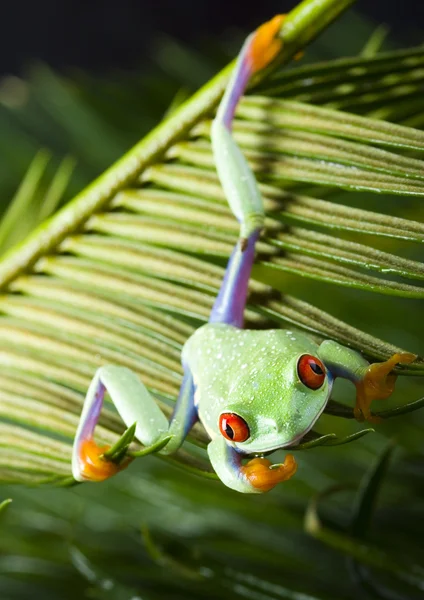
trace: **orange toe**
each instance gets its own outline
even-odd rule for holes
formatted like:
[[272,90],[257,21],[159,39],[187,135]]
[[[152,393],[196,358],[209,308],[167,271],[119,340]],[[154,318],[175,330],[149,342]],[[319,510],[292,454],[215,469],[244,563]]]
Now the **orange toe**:
[[246,465],[242,467],[242,471],[253,487],[262,491],[263,492],[269,491],[279,483],[290,479],[295,473],[297,469],[297,464],[293,456],[289,454],[285,458],[284,463],[274,468],[269,468],[273,465],[268,459],[262,458],[256,458],[249,461]]
[[279,14],[269,21],[260,26],[256,31],[253,38],[249,52],[249,56],[251,63],[251,67],[253,74],[267,66],[276,56],[280,50],[283,44],[282,40],[276,37],[284,20],[285,15]]
[[123,469],[129,464],[128,461],[122,464],[117,464],[111,461],[107,460],[103,457],[104,454],[111,446],[98,446],[92,438],[82,443],[80,453],[81,474],[85,479],[98,482],[103,481],[111,477]]
[[408,364],[412,362],[416,359],[416,355],[409,353],[397,353],[387,360],[381,363],[373,363],[367,369],[363,378],[356,383],[357,392],[356,403],[354,410],[355,418],[359,421],[366,420],[370,422],[376,423],[381,420],[379,417],[371,415],[370,408],[372,400],[381,400],[389,398],[394,390],[397,377],[392,371],[397,364]]

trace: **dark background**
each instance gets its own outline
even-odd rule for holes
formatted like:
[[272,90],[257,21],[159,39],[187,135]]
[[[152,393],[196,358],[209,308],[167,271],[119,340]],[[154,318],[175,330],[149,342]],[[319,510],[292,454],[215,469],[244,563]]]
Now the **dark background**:
[[[152,40],[160,33],[165,33],[190,43],[197,44],[206,37],[219,36],[235,27],[246,31],[253,28],[277,12],[287,12],[297,4],[297,0],[257,0],[253,2],[234,0],[16,0],[3,5],[0,29],[0,74],[10,73],[20,74],[25,66],[35,60],[41,60],[57,69],[79,67],[95,72],[102,72],[115,67],[127,69],[140,65],[144,57],[151,49]],[[359,0],[355,6],[358,11],[379,23],[386,22],[399,42],[409,45],[422,43],[419,30],[424,24],[424,5],[422,0]]]

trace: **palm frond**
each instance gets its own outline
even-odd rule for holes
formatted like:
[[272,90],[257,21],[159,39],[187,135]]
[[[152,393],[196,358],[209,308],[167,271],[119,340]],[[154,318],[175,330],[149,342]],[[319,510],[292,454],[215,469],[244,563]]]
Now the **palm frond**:
[[[159,126],[97,181],[2,259],[0,270],[3,289],[0,299],[0,477],[3,496],[18,499],[0,517],[0,590],[5,597],[22,598],[29,584],[40,597],[64,600],[85,594],[115,600],[136,596],[186,598],[211,597],[297,599],[300,592],[317,599],[358,597],[347,575],[342,552],[372,567],[391,565],[393,539],[406,561],[394,569],[397,583],[412,573],[412,589],[422,586],[422,529],[417,491],[423,474],[420,462],[423,428],[421,378],[403,377],[397,397],[378,411],[389,419],[375,436],[353,424],[349,390],[340,389],[315,433],[299,448],[299,476],[266,498],[239,498],[213,480],[203,450],[207,438],[199,426],[173,463],[186,469],[183,473],[154,458],[137,461],[125,474],[101,486],[80,486],[74,491],[5,487],[5,483],[69,485],[71,445],[85,391],[96,368],[108,361],[128,366],[141,376],[166,414],[170,413],[179,387],[181,346],[194,329],[206,320],[238,231],[217,180],[210,152],[209,123],[229,72],[228,68],[194,97],[171,111]],[[405,118],[419,119],[424,107],[417,97],[395,106],[391,99],[402,93],[403,77],[412,83],[423,57],[421,48],[296,67],[263,79],[241,105],[234,130],[255,171],[266,201],[267,221],[251,286],[247,317],[248,327],[300,327],[318,340],[331,337],[360,350],[373,359],[383,359],[401,347],[418,351],[423,330],[420,305],[423,270],[420,253],[424,230],[421,219],[423,133],[401,125]],[[410,453],[408,460],[396,463],[385,484],[384,510],[378,512],[379,532],[371,539],[346,533],[351,497],[344,490],[341,503],[327,495],[313,540],[301,532],[305,502],[314,492],[356,482],[389,436],[397,435],[397,447]],[[67,131],[75,109],[89,131],[97,126],[117,97],[111,92],[94,120],[83,107],[73,107],[72,87],[41,68],[38,102]],[[91,158],[83,151],[76,179],[81,182],[127,143],[112,131],[133,118],[139,108],[129,101],[127,115],[119,114],[110,129],[112,149]],[[31,196],[38,198],[32,224],[40,218],[49,178],[51,207],[61,195],[70,165],[65,163],[62,176],[50,174]],[[113,445],[124,428],[109,404],[98,428],[99,440]],[[51,89],[69,103],[70,113],[55,114],[47,90]],[[286,47],[287,57],[305,43],[302,27]],[[399,372],[404,375],[423,375],[422,360]],[[31,111],[20,115],[27,127],[39,126]],[[74,131],[73,148],[80,155],[83,140]],[[95,84],[80,97],[93,99]],[[375,110],[392,122],[370,118]],[[94,149],[103,143],[100,124]],[[139,520],[150,525],[139,535]],[[354,439],[356,443],[327,448]]]
[[[95,369],[105,363],[118,363],[136,370],[167,413],[177,394],[181,376],[180,357],[181,344],[197,324],[206,320],[221,281],[226,258],[237,239],[237,227],[229,212],[215,172],[209,140],[207,114],[220,96],[229,69],[166,119],[160,126],[89,188],[1,261],[0,274],[5,293],[1,298],[0,338],[3,346],[0,358],[6,369],[2,377],[2,414],[14,424],[6,426],[2,475],[6,478],[67,476],[70,447],[84,392]],[[364,273],[363,269],[419,280],[423,278],[424,264],[359,243],[286,223],[283,215],[310,206],[322,213],[323,204],[333,216],[333,226],[346,226],[341,205],[296,193],[299,183],[417,196],[424,194],[422,160],[403,156],[402,150],[423,150],[424,136],[421,131],[336,110],[262,96],[249,96],[241,103],[234,131],[261,184],[268,212],[266,232],[259,246],[260,257],[247,315],[249,327],[292,324],[315,334],[319,340],[330,337],[359,349],[372,359],[384,358],[399,348],[354,328],[298,298],[281,295],[263,282],[272,279],[274,288],[285,290],[280,274],[288,272],[328,283],[408,298],[423,298],[424,292],[420,286]],[[416,222],[396,219],[389,224],[399,238],[421,239],[422,226]],[[105,413],[99,433],[104,442],[112,443],[120,422],[109,409]],[[388,225],[386,216],[364,211],[366,233],[380,233]],[[400,373],[424,374],[424,362],[418,361]],[[182,455],[182,461],[207,471],[206,462]],[[41,443],[47,432],[56,432],[62,439]],[[35,186],[45,163],[36,160]],[[57,183],[49,197],[56,197]],[[288,182],[290,191],[280,189]]]

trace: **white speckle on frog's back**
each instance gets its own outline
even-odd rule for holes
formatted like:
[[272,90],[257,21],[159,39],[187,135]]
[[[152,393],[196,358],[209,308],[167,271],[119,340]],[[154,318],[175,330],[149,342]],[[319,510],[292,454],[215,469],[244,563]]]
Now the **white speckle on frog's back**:
[[223,396],[238,372],[247,372],[256,369],[252,374],[256,376],[258,366],[265,360],[269,366],[275,361],[288,361],[296,354],[311,352],[317,347],[315,343],[301,333],[295,333],[291,330],[243,330],[221,324],[209,324],[198,329],[188,341],[184,349],[184,356],[193,373],[199,380],[202,386],[211,384],[213,379],[219,374],[219,380],[214,382],[220,389]]

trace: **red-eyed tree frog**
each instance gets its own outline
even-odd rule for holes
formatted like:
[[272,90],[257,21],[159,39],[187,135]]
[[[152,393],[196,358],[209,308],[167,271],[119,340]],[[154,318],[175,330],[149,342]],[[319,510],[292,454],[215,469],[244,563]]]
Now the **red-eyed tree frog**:
[[136,424],[135,436],[145,447],[160,446],[161,440],[169,439],[159,452],[165,455],[174,452],[180,447],[194,423],[199,419],[209,435],[208,454],[214,470],[225,485],[242,493],[261,493],[292,477],[298,468],[292,454],[287,454],[283,464],[273,465],[263,456],[277,449],[294,447],[312,427],[323,411],[330,397],[334,377],[350,379],[357,386],[355,417],[359,420],[373,420],[370,410],[371,400],[387,398],[393,390],[396,376],[390,373],[396,364],[413,362],[413,354],[397,354],[385,362],[370,365],[360,354],[331,340],[318,345],[304,334],[283,330],[243,330],[243,321],[248,285],[255,254],[255,247],[264,223],[263,203],[253,174],[232,136],[232,123],[236,107],[252,75],[269,64],[280,50],[283,41],[277,36],[283,21],[283,15],[278,15],[250,35],[244,44],[212,125],[211,136],[217,172],[231,209],[240,224],[240,238],[229,260],[223,282],[207,324],[198,329],[185,343],[182,354],[184,376],[174,412],[169,422],[139,378],[129,369],[117,366],[105,366],[98,369],[88,390],[73,447],[73,476],[78,481],[102,481],[124,468],[104,457],[105,448],[99,448],[92,438],[101,410],[106,390],[126,425]]

